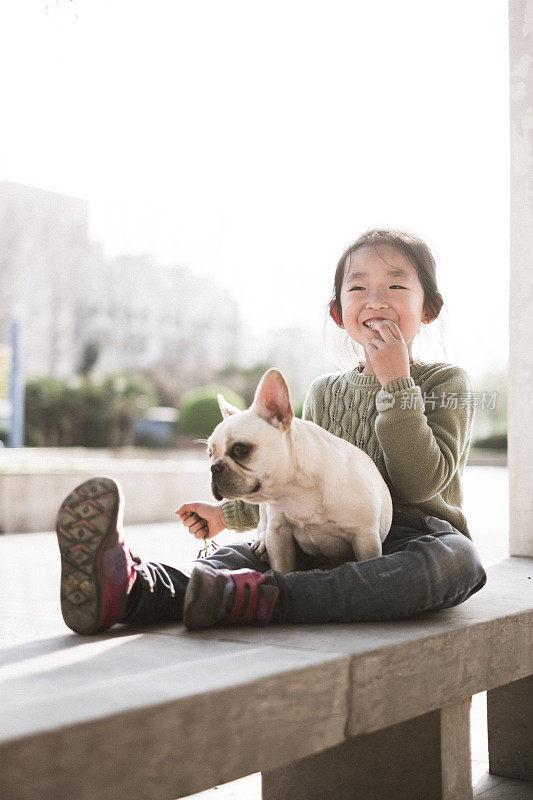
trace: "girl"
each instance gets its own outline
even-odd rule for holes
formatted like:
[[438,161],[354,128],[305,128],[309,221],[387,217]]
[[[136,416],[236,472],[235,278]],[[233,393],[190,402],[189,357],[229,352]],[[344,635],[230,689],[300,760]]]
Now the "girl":
[[[412,357],[412,345],[418,331],[438,317],[444,302],[437,288],[435,261],[426,243],[407,232],[392,230],[369,230],[348,247],[337,264],[329,314],[351,341],[364,347],[365,360],[348,370],[320,376],[312,383],[304,404],[303,416],[366,451],[378,467],[393,497],[393,521],[378,558],[332,566],[297,549],[297,571],[284,575],[269,568],[267,552],[260,558],[256,550],[259,543],[235,542],[191,563],[189,572],[153,562],[143,562],[126,547],[121,530],[123,503],[120,488],[111,478],[95,478],[84,483],[66,498],[59,512],[57,529],[62,560],[61,599],[65,624],[79,633],[97,633],[118,622],[132,624],[182,619],[189,629],[225,624],[353,622],[397,619],[460,604],[485,585],[486,577],[463,514],[461,477],[469,451],[474,411],[470,396],[471,384],[465,370],[447,363],[426,363]],[[258,505],[226,500],[219,503],[185,502],[176,512],[195,538],[210,539],[226,528],[241,532],[256,528],[259,519]]]

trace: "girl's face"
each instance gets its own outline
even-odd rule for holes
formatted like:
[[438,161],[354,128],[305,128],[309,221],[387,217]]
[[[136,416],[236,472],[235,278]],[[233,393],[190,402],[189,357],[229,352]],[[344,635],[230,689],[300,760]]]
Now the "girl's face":
[[421,321],[425,323],[432,321],[424,315],[424,292],[419,280],[417,271],[405,255],[390,245],[383,244],[361,248],[347,258],[341,292],[342,326],[353,340],[363,345],[380,334],[365,326],[364,322],[372,318],[392,320],[398,326],[407,345],[410,358],[412,358],[412,343],[419,329]]

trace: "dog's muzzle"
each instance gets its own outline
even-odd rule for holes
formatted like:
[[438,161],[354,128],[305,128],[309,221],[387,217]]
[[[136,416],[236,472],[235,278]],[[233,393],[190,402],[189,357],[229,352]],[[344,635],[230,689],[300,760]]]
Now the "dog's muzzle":
[[211,489],[214,496],[216,500],[220,501],[224,499],[217,486],[217,477],[219,477],[223,471],[223,465],[219,462],[217,462],[211,466],[212,479],[211,484]]
[[217,501],[222,501],[224,498],[217,489],[216,484],[214,480],[212,480],[211,485],[211,490],[213,495]]
[[216,500],[221,501],[229,494],[236,498],[256,493],[261,489],[261,482],[258,480],[252,489],[248,490],[244,487],[236,487],[232,485],[230,480],[229,485],[225,485],[224,476],[224,464],[217,462],[211,466],[212,479],[211,482],[211,490]]

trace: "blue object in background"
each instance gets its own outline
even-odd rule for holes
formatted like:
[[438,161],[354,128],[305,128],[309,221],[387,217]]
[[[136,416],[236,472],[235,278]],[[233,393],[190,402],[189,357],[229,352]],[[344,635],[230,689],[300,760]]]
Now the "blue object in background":
[[24,405],[25,399],[23,366],[21,340],[22,333],[20,321],[16,319],[12,319],[10,328],[11,340],[11,361],[10,384],[11,422],[9,431],[8,446],[14,448],[24,446]]
[[174,427],[177,416],[177,409],[166,407],[158,407],[147,410],[145,417],[134,419],[134,426],[135,444],[140,446],[163,447],[171,447],[173,442],[174,434]]

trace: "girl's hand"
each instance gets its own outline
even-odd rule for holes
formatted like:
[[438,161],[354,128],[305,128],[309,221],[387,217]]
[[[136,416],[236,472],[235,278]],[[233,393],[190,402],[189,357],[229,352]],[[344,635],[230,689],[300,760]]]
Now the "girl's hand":
[[386,319],[374,322],[373,329],[378,335],[364,345],[366,354],[369,359],[373,369],[382,386],[393,380],[410,377],[409,352],[407,346],[399,328],[393,321]]
[[202,502],[183,503],[175,512],[181,521],[197,539],[211,539],[226,528],[226,524],[221,505],[212,503]]

